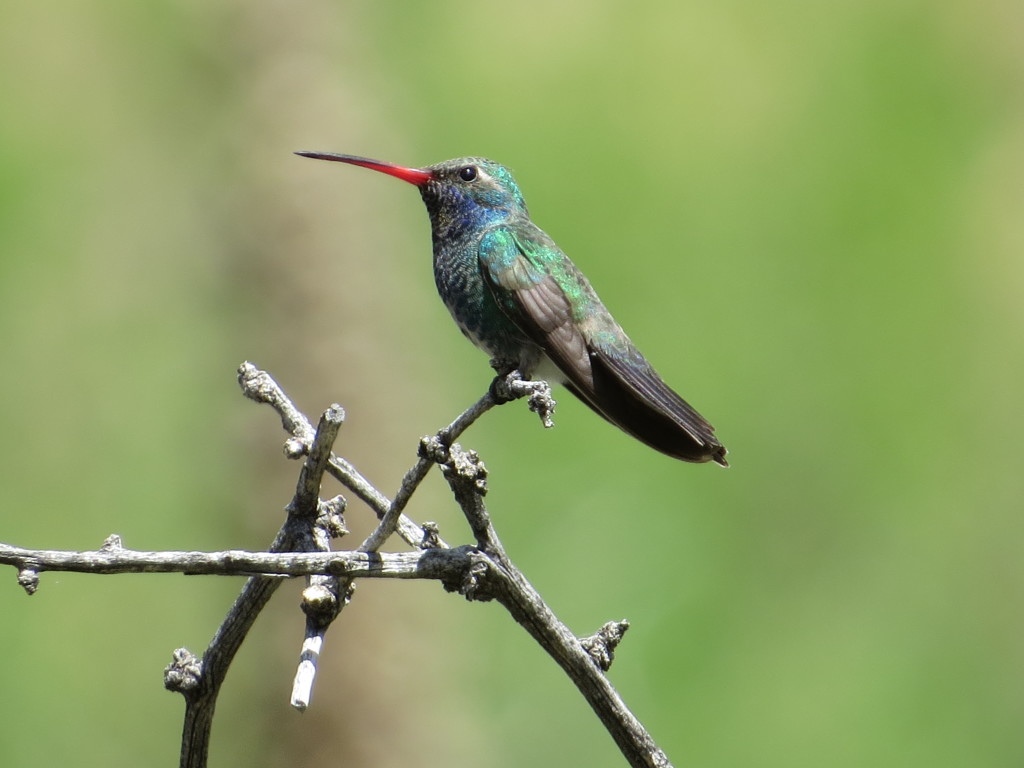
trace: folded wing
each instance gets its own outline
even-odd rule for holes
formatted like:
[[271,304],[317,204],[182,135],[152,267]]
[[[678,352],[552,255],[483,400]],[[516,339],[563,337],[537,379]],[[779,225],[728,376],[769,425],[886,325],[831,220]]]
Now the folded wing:
[[660,378],[604,307],[585,277],[542,231],[528,222],[515,230],[502,226],[491,230],[481,239],[480,266],[498,305],[515,325],[544,351],[565,377],[566,386],[599,415],[653,448],[675,458],[692,462],[714,461],[726,467],[725,449],[714,435],[714,428]]

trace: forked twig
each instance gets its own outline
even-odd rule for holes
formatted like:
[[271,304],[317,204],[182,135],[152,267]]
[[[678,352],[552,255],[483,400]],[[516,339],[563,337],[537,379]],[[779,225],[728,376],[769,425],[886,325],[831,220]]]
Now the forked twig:
[[[431,578],[471,600],[497,600],[528,631],[575,683],[632,766],[671,767],[668,759],[623,702],[605,675],[628,622],[608,622],[592,636],[579,639],[559,620],[504,551],[484,504],[487,471],[475,452],[465,450],[455,441],[474,421],[495,405],[525,396],[547,427],[555,404],[545,383],[522,381],[515,372],[497,378],[488,393],[436,435],[421,439],[418,462],[407,472],[393,501],[382,494],[349,463],[331,452],[345,414],[338,405],[326,410],[315,430],[269,375],[246,362],[239,369],[239,381],[246,396],[275,408],[289,436],[284,449],[291,458],[305,458],[293,499],[286,507],[288,516],[268,552],[138,552],[123,548],[115,535],[99,551],[83,552],[29,550],[0,544],[0,563],[17,567],[19,583],[31,594],[38,586],[40,573],[50,570],[71,570],[95,573],[156,572],[251,574],[201,659],[185,649],[177,649],[165,674],[165,686],[183,694],[186,704],[180,764],[185,768],[205,768],[216,699],[231,662],[260,611],[285,577],[304,575],[309,580],[302,604],[307,616],[306,634],[292,695],[293,705],[302,710],[308,705],[325,632],[348,601],[354,578]],[[433,465],[438,464],[471,528],[477,545],[449,548],[432,524],[418,525],[403,514],[409,500]],[[330,552],[330,540],[345,533],[343,497],[320,501],[320,484],[326,471],[375,511],[379,525],[355,551]],[[383,554],[379,551],[395,532],[415,551]]]

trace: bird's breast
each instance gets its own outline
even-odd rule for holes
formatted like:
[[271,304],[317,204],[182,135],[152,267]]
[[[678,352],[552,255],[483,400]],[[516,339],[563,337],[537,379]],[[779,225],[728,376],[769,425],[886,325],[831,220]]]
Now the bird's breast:
[[439,294],[459,328],[474,344],[494,358],[515,361],[524,366],[535,364],[539,352],[522,331],[505,315],[496,302],[491,288],[486,282],[481,270],[477,247],[471,243],[435,243],[434,264],[435,283]]

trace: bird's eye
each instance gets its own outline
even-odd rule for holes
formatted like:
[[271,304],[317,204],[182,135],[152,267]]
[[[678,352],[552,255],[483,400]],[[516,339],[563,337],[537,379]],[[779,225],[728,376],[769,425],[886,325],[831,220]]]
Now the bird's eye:
[[466,166],[459,169],[458,174],[463,181],[470,182],[474,181],[478,176],[478,172],[476,166]]

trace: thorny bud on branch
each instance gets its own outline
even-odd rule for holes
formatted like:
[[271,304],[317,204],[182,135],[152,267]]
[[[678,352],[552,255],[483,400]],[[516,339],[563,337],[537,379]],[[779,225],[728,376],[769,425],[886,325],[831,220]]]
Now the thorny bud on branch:
[[423,538],[420,545],[421,549],[431,549],[438,548],[440,540],[438,524],[429,520],[420,525],[423,533]]
[[178,692],[186,696],[191,692],[197,689],[202,679],[202,663],[192,652],[185,648],[180,648],[173,651],[172,662],[165,670],[164,677],[165,688],[173,692]]
[[302,458],[308,453],[309,444],[298,438],[292,437],[286,440],[283,445],[283,452],[287,459],[296,460]]
[[330,537],[336,539],[343,537],[349,533],[345,521],[343,513],[347,505],[347,500],[343,496],[339,495],[329,500],[320,502],[316,524],[326,530]]
[[625,620],[607,622],[593,635],[580,639],[580,643],[601,670],[607,672],[614,659],[614,652],[629,627],[629,621]]
[[18,584],[25,590],[28,595],[32,595],[37,591],[39,584],[39,573],[34,569],[26,567],[19,570],[17,578]]

